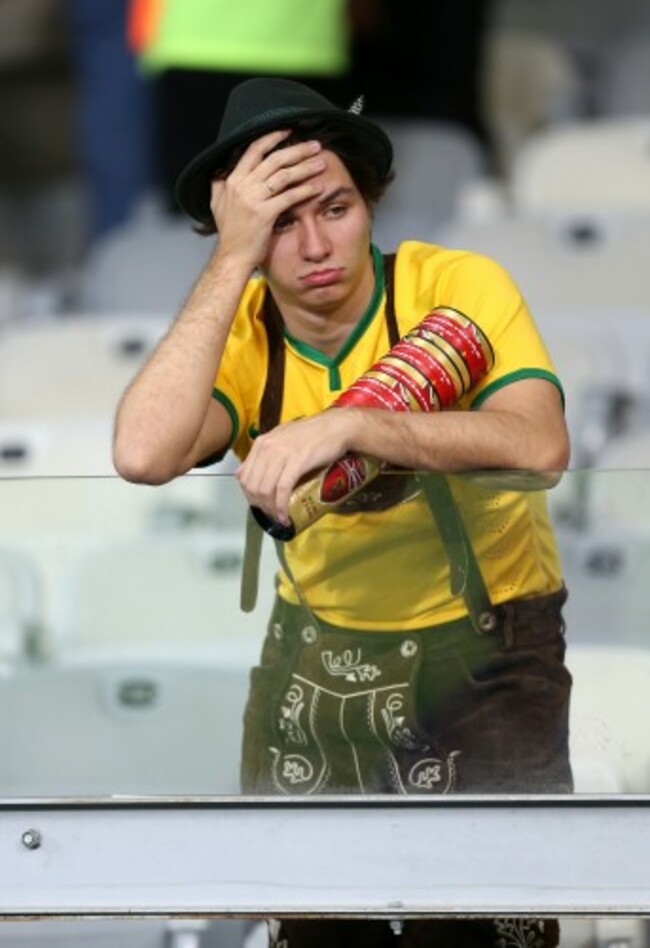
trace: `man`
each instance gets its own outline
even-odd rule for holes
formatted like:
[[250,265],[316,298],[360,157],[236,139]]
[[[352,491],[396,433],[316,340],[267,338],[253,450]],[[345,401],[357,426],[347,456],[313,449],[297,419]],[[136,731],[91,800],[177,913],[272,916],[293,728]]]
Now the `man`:
[[[244,81],[231,95],[216,142],[196,157],[179,178],[177,193],[180,205],[219,241],[177,320],[123,398],[116,419],[115,462],[119,473],[135,482],[162,483],[233,448],[242,461],[237,476],[250,505],[268,522],[288,527],[297,484],[343,457],[376,458],[400,472],[382,475],[366,494],[349,499],[280,548],[278,597],[259,667],[253,670],[246,714],[242,771],[244,790],[262,792],[570,792],[567,724],[570,677],[564,666],[562,606],[566,595],[542,491],[519,492],[462,472],[513,470],[553,473],[565,469],[569,451],[559,383],[524,301],[504,269],[483,256],[414,242],[403,243],[392,260],[371,245],[372,210],[392,177],[392,148],[383,130],[353,110],[343,111],[301,84],[278,78]],[[444,337],[424,333],[413,345],[432,344],[434,370],[456,380],[456,394],[434,411],[404,411],[344,402],[357,380],[411,337],[429,318]],[[538,920],[442,922],[405,922],[402,944],[465,943],[506,946],[518,938],[532,947],[557,943],[557,924]],[[395,937],[386,922],[292,922],[282,924],[276,944],[382,943]],[[479,370],[470,378],[469,365],[468,330]]]

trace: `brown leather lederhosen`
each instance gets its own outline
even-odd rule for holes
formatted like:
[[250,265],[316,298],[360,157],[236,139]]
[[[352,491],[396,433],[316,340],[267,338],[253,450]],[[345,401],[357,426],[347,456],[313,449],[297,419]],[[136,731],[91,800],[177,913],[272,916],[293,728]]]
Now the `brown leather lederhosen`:
[[[453,595],[462,595],[473,627],[480,633],[493,631],[496,621],[490,599],[459,510],[445,476],[432,473],[414,475],[432,512],[448,557],[450,569],[450,587]],[[267,290],[262,313],[268,340],[268,370],[261,402],[259,428],[260,433],[269,431],[279,423],[283,400],[285,365],[284,322],[271,293]],[[387,474],[372,483],[372,510],[384,509],[400,500],[408,478]],[[391,347],[399,341],[400,337],[394,305],[395,254],[384,256],[385,289],[386,295],[385,316],[388,335]],[[340,514],[370,507],[369,498],[358,494],[352,502],[337,509]],[[256,528],[249,520],[249,538]],[[278,551],[284,566],[281,544],[277,543]]]

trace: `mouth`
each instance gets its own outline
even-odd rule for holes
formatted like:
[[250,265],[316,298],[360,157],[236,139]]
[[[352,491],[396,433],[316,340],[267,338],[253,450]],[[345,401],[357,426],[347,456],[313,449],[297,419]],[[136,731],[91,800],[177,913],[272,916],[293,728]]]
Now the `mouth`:
[[308,286],[320,287],[332,285],[339,282],[342,278],[343,274],[342,268],[330,268],[322,270],[313,271],[304,275],[301,279],[302,283]]

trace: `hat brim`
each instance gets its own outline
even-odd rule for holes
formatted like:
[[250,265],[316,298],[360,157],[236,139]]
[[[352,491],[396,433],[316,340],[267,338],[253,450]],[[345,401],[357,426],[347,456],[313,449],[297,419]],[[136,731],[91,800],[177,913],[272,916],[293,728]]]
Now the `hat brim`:
[[388,174],[392,167],[393,151],[391,141],[380,126],[360,115],[336,110],[325,110],[321,112],[307,110],[285,115],[281,118],[276,115],[266,121],[256,122],[254,130],[247,132],[241,131],[204,149],[183,169],[175,185],[175,197],[180,209],[200,223],[209,225],[213,223],[211,207],[211,181],[227,163],[228,156],[234,148],[250,143],[262,135],[279,128],[290,128],[306,118],[317,127],[320,122],[333,126],[340,126],[342,132],[349,135],[366,157],[382,175]]

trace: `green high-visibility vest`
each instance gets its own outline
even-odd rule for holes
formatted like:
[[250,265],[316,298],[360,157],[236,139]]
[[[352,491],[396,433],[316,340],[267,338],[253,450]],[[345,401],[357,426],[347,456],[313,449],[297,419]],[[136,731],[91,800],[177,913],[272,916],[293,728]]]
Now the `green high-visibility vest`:
[[164,0],[155,33],[141,52],[141,62],[147,69],[157,71],[168,68],[208,69],[264,74],[338,75],[348,67],[349,34],[346,16],[346,0]]

